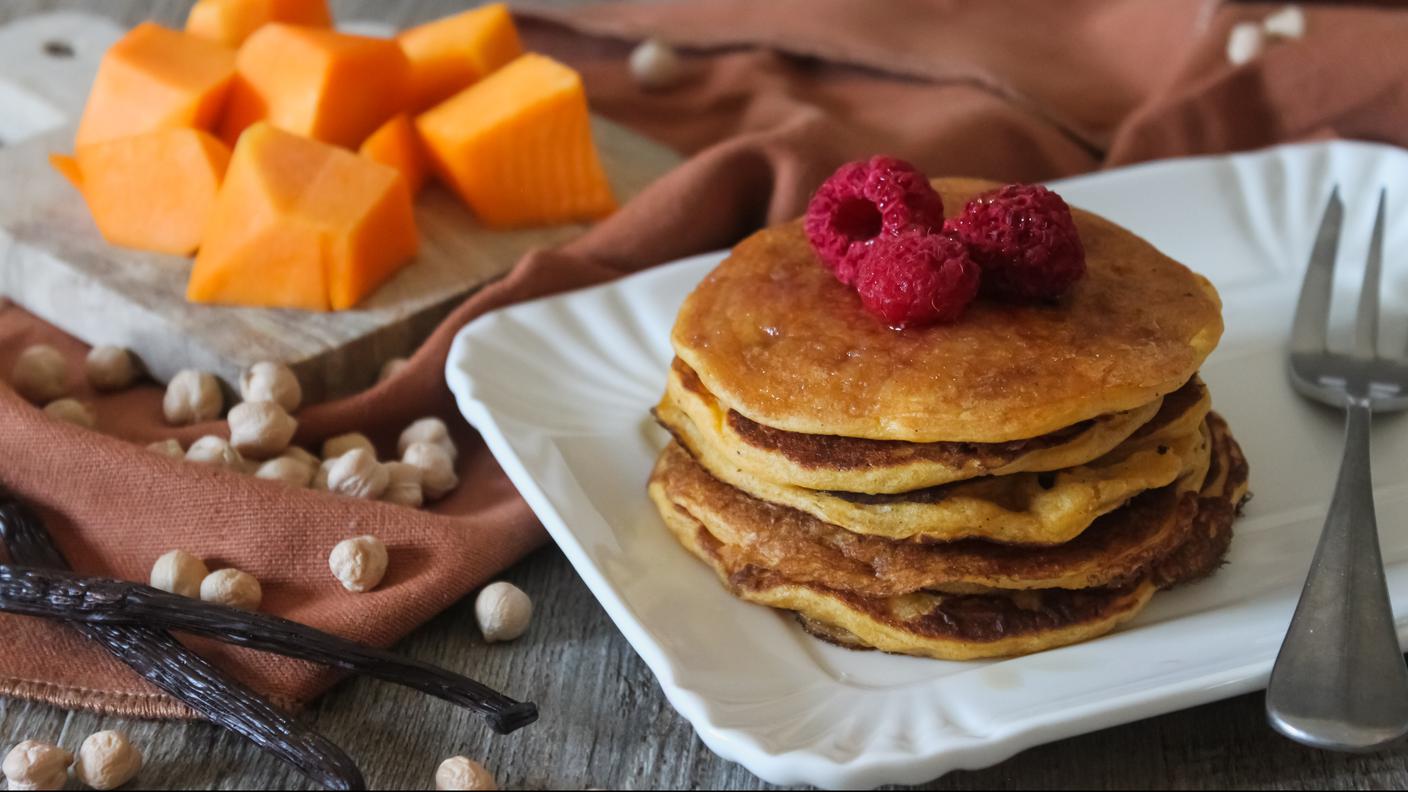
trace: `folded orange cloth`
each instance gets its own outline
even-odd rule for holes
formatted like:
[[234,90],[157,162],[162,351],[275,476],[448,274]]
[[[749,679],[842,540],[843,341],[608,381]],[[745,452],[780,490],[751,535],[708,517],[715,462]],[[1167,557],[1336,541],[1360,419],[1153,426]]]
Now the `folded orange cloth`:
[[[464,323],[494,307],[603,281],[685,255],[728,246],[756,227],[799,214],[811,190],[841,162],[881,151],[910,159],[930,173],[1034,181],[1152,158],[1240,149],[1327,135],[1405,142],[1408,135],[1408,13],[1377,7],[1311,6],[1306,38],[1275,44],[1249,65],[1231,67],[1224,55],[1228,31],[1238,20],[1259,18],[1279,6],[1176,0],[1081,0],[999,3],[914,0],[864,4],[842,0],[715,0],[711,2],[626,3],[533,12],[521,20],[526,41],[582,69],[595,109],[694,156],[592,231],[560,250],[530,254],[504,279],[477,293],[448,318],[397,377],[355,397],[303,410],[299,441],[312,446],[331,434],[361,429],[389,450],[403,425],[425,414],[441,415],[457,428],[463,486],[447,500],[424,512],[300,491],[162,458],[135,445],[175,435],[186,442],[224,425],[168,430],[160,418],[160,391],[154,386],[97,398],[102,435],[51,421],[5,388],[0,388],[0,481],[40,507],[63,549],[82,572],[144,580],[155,557],[173,546],[248,571],[264,582],[266,610],[359,640],[388,645],[543,542],[546,536],[477,437],[455,411],[441,374],[451,338]],[[184,710],[61,625],[1,616],[0,693],[129,714],[184,715]],[[308,664],[192,639],[191,644],[256,688],[290,705],[316,696],[337,677]],[[373,594],[349,597],[326,570],[327,551],[339,538],[371,532],[385,540],[393,556],[388,580]],[[630,80],[625,58],[634,42],[652,34],[693,49],[684,82],[671,90],[644,92]],[[53,342],[78,366],[86,348],[15,307],[0,308],[0,373],[7,372],[24,345]]]

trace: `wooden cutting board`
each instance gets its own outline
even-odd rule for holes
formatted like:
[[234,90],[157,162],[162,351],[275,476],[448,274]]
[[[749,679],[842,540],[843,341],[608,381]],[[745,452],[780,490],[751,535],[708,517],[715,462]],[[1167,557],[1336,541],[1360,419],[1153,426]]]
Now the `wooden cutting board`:
[[[354,310],[332,313],[195,305],[183,299],[190,259],[112,247],[101,238],[78,192],[46,163],[49,152],[71,152],[72,125],[104,49],[123,32],[105,18],[68,13],[32,17],[0,29],[0,118],[9,118],[0,131],[8,139],[0,150],[0,294],[90,344],[115,344],[135,350],[156,378],[165,381],[182,368],[206,369],[233,384],[244,367],[261,360],[282,360],[296,371],[311,401],[362,390],[372,382],[384,361],[410,353],[452,308],[474,290],[502,274],[528,250],[562,243],[585,229],[574,225],[497,232],[483,228],[451,193],[433,184],[416,199],[422,250],[415,261]],[[623,203],[681,160],[675,152],[598,117],[593,132],[618,201]]]

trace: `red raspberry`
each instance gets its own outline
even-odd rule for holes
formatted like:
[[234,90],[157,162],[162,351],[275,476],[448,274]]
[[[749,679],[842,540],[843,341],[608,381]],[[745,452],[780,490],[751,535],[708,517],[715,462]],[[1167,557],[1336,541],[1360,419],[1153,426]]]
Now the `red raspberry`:
[[950,221],[946,230],[967,244],[972,257],[982,269],[983,291],[999,297],[1027,301],[1053,300],[1065,294],[1085,273],[1085,253],[1069,208],[1059,195],[1039,185],[1012,184],[979,196],[968,203],[961,215]]
[[894,236],[883,236],[876,239],[860,265],[855,285],[864,307],[897,329],[957,320],[978,292],[981,269],[972,261],[964,244],[949,236],[918,229],[908,229]]
[[809,202],[804,222],[805,231],[812,245],[826,265],[843,284],[854,285],[857,271],[872,242],[881,235],[892,235],[910,228],[937,231],[943,227],[943,207],[941,198],[924,175],[911,164],[891,157],[875,156],[868,161],[847,163],[840,168],[819,187]]

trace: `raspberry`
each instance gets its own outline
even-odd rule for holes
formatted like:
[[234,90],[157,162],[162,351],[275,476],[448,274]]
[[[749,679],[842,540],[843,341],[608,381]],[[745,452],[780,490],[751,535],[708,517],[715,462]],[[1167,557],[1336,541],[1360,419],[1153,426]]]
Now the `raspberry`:
[[857,271],[873,241],[883,235],[893,235],[910,228],[937,231],[943,226],[943,201],[924,175],[911,164],[891,157],[876,156],[867,161],[852,162],[842,166],[820,186],[809,202],[804,222],[805,231],[812,245],[826,265],[843,284],[854,285]]
[[908,229],[894,236],[882,236],[875,240],[860,265],[855,281],[863,306],[896,329],[957,320],[977,294],[981,270],[972,260],[963,244],[950,236],[919,229]]
[[1059,195],[1041,186],[1013,184],[979,196],[968,203],[961,215],[949,222],[946,230],[967,244],[972,257],[981,268],[984,292],[1003,298],[1024,301],[1054,300],[1065,294],[1085,273],[1085,253],[1069,208]]

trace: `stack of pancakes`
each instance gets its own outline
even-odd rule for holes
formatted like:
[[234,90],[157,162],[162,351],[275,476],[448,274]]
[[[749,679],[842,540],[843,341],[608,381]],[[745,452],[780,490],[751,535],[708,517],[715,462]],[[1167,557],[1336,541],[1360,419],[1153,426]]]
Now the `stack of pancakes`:
[[[680,543],[715,569],[726,587],[744,600],[794,612],[808,632],[843,645],[950,659],[1024,654],[1095,637],[1137,614],[1157,590],[1213,572],[1221,563],[1248,480],[1245,460],[1196,373],[1221,336],[1220,300],[1209,283],[1126,230],[1096,215],[1073,210],[1087,257],[1087,274],[1059,304],[1022,306],[979,299],[957,323],[895,331],[862,309],[854,293],[819,263],[798,223],[767,229],[743,242],[685,301],[671,337],[676,354],[656,417],[673,435],[650,478],[649,493]],[[993,184],[972,180],[938,180],[935,184],[951,213]]]

